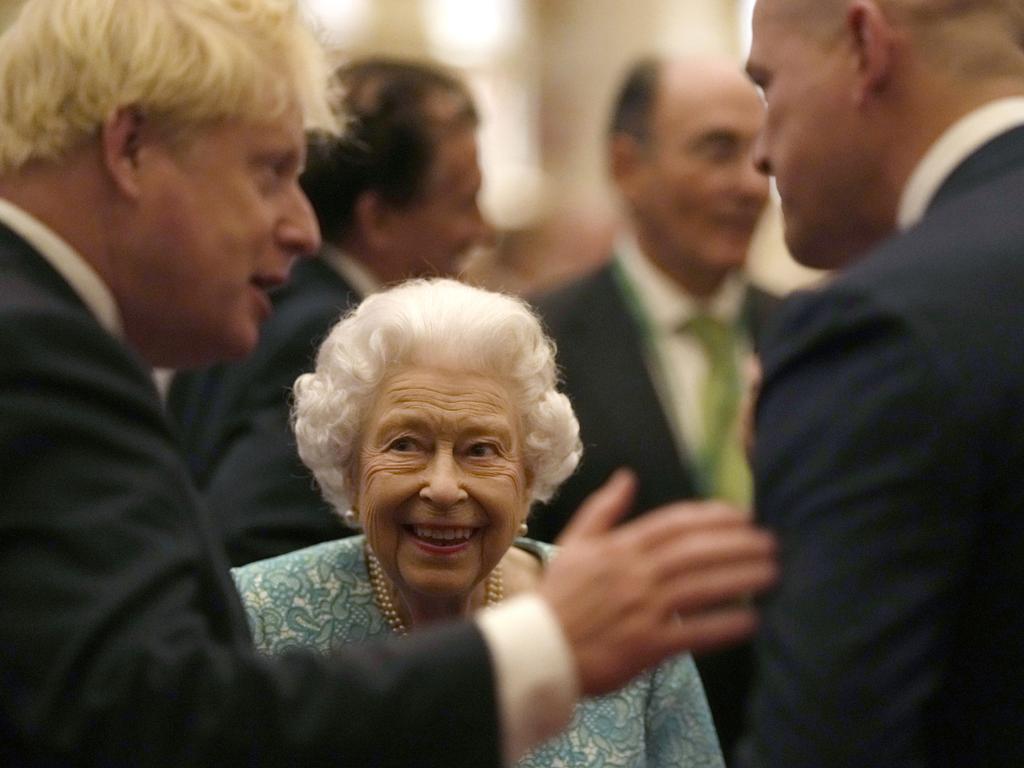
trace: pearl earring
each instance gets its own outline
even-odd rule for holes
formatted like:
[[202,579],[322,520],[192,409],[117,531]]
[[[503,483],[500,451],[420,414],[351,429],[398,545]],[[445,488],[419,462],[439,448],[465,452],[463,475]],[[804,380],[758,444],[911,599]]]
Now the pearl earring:
[[525,536],[528,532],[528,524],[524,521],[519,525],[518,530],[518,535],[521,537]]
[[359,517],[357,510],[351,508],[343,512],[341,515],[345,525],[352,529],[356,529],[357,530],[361,528]]

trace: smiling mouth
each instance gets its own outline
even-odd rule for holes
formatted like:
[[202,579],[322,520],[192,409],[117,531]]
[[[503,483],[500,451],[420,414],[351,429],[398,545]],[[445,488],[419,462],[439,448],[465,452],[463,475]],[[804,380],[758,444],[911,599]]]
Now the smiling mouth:
[[435,547],[458,547],[466,543],[476,534],[479,529],[468,527],[445,527],[414,525],[407,525],[403,528],[418,540]]

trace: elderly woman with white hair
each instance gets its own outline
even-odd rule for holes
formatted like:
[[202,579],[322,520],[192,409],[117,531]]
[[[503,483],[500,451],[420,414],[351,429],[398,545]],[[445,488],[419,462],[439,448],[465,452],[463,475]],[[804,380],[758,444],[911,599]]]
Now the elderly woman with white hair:
[[[371,296],[336,325],[318,352],[316,370],[297,379],[294,395],[294,425],[300,456],[312,470],[326,498],[366,535],[329,542],[234,570],[235,579],[247,609],[256,644],[265,653],[278,655],[296,647],[313,647],[327,653],[341,644],[412,631],[431,622],[462,617],[534,587],[556,548],[523,537],[531,502],[549,498],[576,466],[581,453],[577,422],[568,399],[556,389],[554,349],[528,306],[520,300],[445,279],[411,281]],[[518,766],[722,766],[722,758],[701,684],[691,659],[686,655],[667,662],[613,694],[581,701],[567,732],[527,754]]]

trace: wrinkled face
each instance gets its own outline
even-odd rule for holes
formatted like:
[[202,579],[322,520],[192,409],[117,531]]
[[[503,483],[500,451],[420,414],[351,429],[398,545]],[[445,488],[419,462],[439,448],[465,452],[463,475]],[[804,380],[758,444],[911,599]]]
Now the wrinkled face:
[[139,198],[132,214],[132,253],[126,252],[117,264],[110,283],[123,313],[128,337],[153,365],[184,367],[247,354],[257,343],[260,326],[272,310],[266,291],[286,281],[293,260],[318,248],[319,232],[311,209],[297,182],[304,159],[305,141],[301,116],[298,110],[263,124],[229,122],[206,129],[182,147],[165,141],[148,141],[139,152]]
[[361,444],[355,504],[370,545],[407,606],[442,603],[453,613],[464,610],[475,586],[482,582],[510,547],[529,508],[528,478],[523,462],[519,419],[505,386],[491,377],[411,365],[385,378],[364,429]]
[[762,125],[763,109],[756,92],[737,69],[702,82],[701,75],[666,65],[662,73],[651,119],[649,144],[639,149],[639,161],[623,189],[632,210],[637,233],[648,255],[666,272],[677,277],[692,290],[709,278],[714,285],[730,272],[744,266],[752,236],[768,197],[768,182],[753,166],[752,145]]
[[886,135],[877,131],[865,118],[857,103],[857,60],[843,34],[831,40],[809,34],[784,0],[759,0],[754,11],[752,47],[746,69],[754,82],[762,88],[766,107],[765,127],[756,147],[757,164],[763,171],[775,176],[785,222],[786,243],[797,260],[812,267],[830,268],[844,265],[885,233],[892,215],[881,196]]
[[475,128],[469,125],[444,131],[438,140],[429,178],[421,197],[410,205],[396,210],[393,246],[397,251],[406,255],[409,264],[407,276],[453,275],[458,272],[464,258],[473,247],[480,245],[491,236],[491,230],[477,203],[482,181]]

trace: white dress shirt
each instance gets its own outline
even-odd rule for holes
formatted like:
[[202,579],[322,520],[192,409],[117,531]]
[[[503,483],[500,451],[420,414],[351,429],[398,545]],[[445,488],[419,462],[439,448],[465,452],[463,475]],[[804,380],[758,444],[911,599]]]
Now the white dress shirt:
[[1024,97],[1013,97],[995,100],[969,113],[951,125],[927,151],[910,176],[901,196],[897,217],[898,228],[905,231],[919,221],[942,184],[961,163],[976,150],[995,137],[1024,123]]
[[[697,313],[707,313],[732,326],[739,322],[746,289],[744,278],[737,274],[729,276],[714,295],[706,299],[698,300],[683,290],[643,254],[635,237],[627,233],[616,242],[616,256],[643,314],[641,321],[650,337],[645,340],[651,347],[643,352],[652,379],[682,456],[692,456],[704,439],[700,398],[702,384],[709,373],[706,351],[694,335],[679,330]],[[743,362],[751,351],[750,343],[742,335],[737,354],[737,370],[744,371]]]

